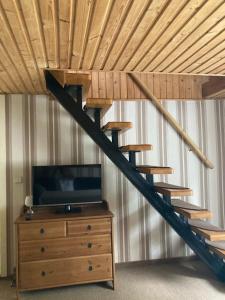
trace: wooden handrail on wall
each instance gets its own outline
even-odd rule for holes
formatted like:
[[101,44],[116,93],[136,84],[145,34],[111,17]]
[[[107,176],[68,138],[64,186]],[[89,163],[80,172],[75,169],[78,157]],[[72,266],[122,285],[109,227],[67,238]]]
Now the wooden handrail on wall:
[[165,109],[164,108],[159,101],[153,94],[149,88],[133,73],[129,73],[129,75],[137,85],[142,91],[153,103],[160,112],[173,128],[174,128],[184,141],[190,148],[207,167],[213,169],[214,167],[211,161],[208,160],[201,150],[192,140],[188,135],[182,128],[172,115]]

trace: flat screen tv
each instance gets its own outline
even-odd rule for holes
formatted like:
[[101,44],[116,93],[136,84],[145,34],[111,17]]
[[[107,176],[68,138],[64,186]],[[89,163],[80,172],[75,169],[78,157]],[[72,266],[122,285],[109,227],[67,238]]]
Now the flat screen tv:
[[45,206],[52,205],[50,206],[64,205],[67,210],[70,210],[71,205],[77,205],[102,202],[101,175],[101,164],[90,164],[88,165],[65,165],[43,166],[32,166],[33,204],[35,206]]

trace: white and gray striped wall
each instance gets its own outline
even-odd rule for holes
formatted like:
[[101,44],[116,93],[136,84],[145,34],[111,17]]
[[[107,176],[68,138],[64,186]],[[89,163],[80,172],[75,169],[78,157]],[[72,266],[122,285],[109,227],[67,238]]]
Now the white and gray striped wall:
[[[10,272],[15,265],[15,239],[14,222],[19,214],[24,203],[25,196],[31,193],[31,165],[91,163],[101,163],[103,167],[103,190],[104,198],[109,202],[110,208],[114,213],[115,250],[116,262],[123,262],[154,259],[190,255],[191,251],[187,248],[183,242],[136,190],[87,135],[55,101],[49,101],[47,96],[8,95],[4,97],[6,117],[6,151],[7,163],[6,172],[7,194],[7,206],[8,258]],[[225,101],[175,101],[171,100],[163,101],[163,105],[177,120],[215,165],[213,170],[207,169],[185,145],[175,132],[155,109],[149,100],[141,101],[115,101],[112,107],[105,116],[103,122],[121,120],[133,122],[133,128],[120,136],[120,144],[135,143],[149,143],[153,145],[153,150],[142,154],[138,154],[138,164],[144,164],[167,165],[175,169],[175,174],[167,176],[156,176],[156,180],[163,180],[174,184],[187,186],[193,188],[194,196],[187,199],[193,203],[209,208],[213,213],[213,224],[225,226],[225,160],[224,156],[225,146]]]

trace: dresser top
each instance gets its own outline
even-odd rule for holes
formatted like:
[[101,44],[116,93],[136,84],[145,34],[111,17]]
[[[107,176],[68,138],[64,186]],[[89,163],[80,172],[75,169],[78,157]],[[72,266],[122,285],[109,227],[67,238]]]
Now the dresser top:
[[59,213],[55,212],[55,208],[48,209],[44,209],[36,210],[34,214],[32,216],[31,220],[27,220],[25,214],[23,214],[17,218],[15,222],[16,224],[21,223],[25,223],[45,221],[50,222],[62,220],[68,221],[69,220],[91,218],[112,218],[113,216],[112,212],[107,209],[109,208],[102,206],[91,206],[89,207],[82,207],[81,212],[71,213]]

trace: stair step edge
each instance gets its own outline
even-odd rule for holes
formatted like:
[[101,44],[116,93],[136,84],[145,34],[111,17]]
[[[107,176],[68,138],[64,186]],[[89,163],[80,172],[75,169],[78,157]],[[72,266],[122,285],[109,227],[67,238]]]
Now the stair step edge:
[[119,131],[125,131],[132,128],[132,122],[109,122],[103,126],[102,129],[104,131],[110,131],[114,130]]
[[120,147],[119,149],[123,152],[132,152],[132,151],[136,152],[143,151],[148,151],[153,149],[152,145],[148,144],[132,144],[130,145],[125,145]]
[[157,182],[159,183],[155,183],[154,188],[155,191],[164,195],[169,196],[191,196],[193,193],[193,191],[189,188],[177,186],[169,184],[168,184],[161,182]]
[[137,170],[141,173],[146,174],[173,174],[174,170],[173,169],[169,167],[165,167],[153,166],[138,165],[137,167],[136,165]]

